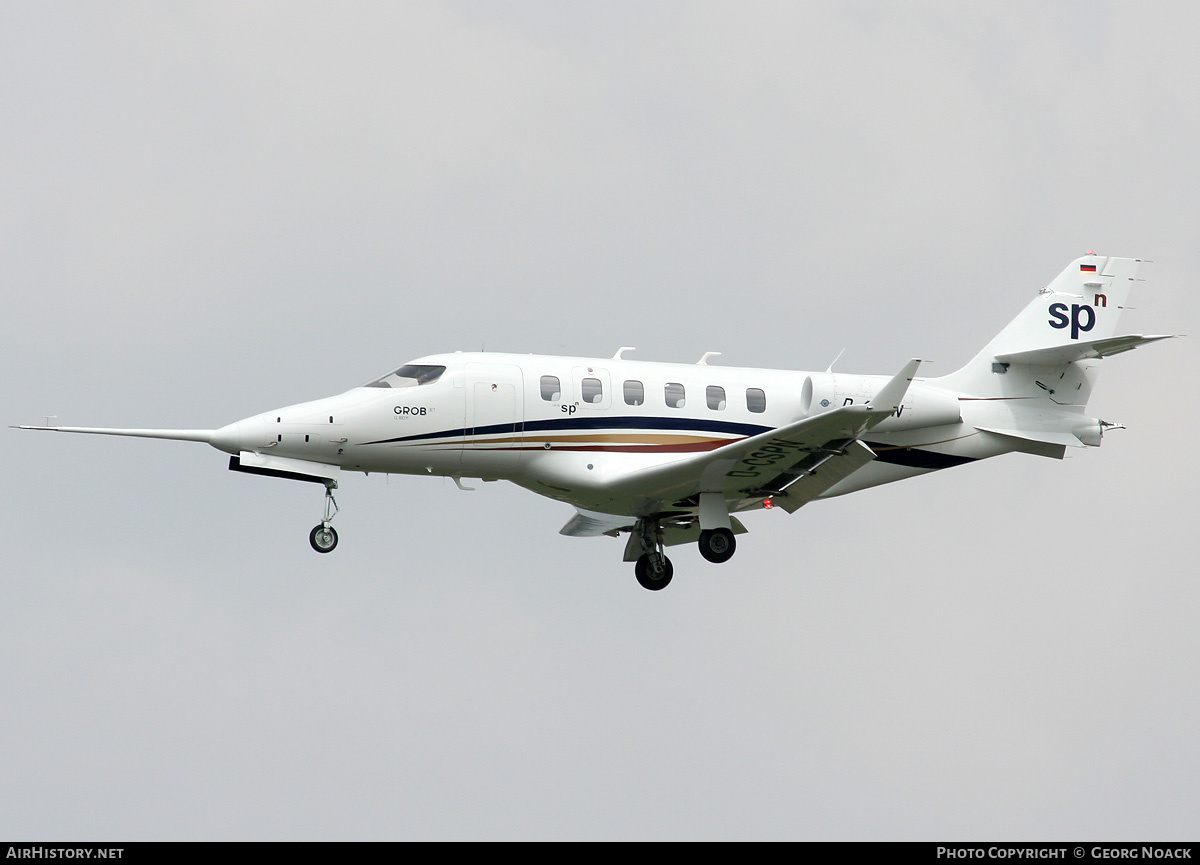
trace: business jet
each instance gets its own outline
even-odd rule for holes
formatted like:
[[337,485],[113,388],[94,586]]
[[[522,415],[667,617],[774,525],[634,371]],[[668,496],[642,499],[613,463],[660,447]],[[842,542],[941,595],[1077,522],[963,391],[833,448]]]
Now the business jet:
[[921,359],[911,359],[890,376],[710,366],[711,351],[692,364],[640,362],[625,358],[625,346],[608,359],[471,352],[425,356],[339,395],[268,411],[210,431],[28,426],[18,428],[205,442],[229,455],[230,470],[324,485],[325,515],[308,536],[313,550],[327,554],[337,546],[335,490],[344,471],[449,477],[466,490],[462,479],[506,480],[577,509],[560,533],[570,536],[627,536],[623,555],[644,588],[662,590],[674,575],[665,547],[694,542],[709,562],[722,563],[732,558],[748,512],[779,507],[791,514],[808,503],[1012,452],[1062,459],[1068,449],[1099,446],[1105,431],[1123,426],[1085,415],[1101,360],[1172,335],[1115,334],[1141,261],[1088,254],[1071,263],[966,365],[942,378],[918,377]]

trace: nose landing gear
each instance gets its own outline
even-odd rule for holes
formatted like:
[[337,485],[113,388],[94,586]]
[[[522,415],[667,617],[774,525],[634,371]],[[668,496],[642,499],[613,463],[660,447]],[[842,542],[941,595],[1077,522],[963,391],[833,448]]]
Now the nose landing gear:
[[329,479],[325,484],[325,507],[323,521],[311,530],[309,537],[310,544],[317,553],[329,553],[338,545],[338,534],[330,523],[338,511],[338,507],[331,491],[337,487],[337,482]]

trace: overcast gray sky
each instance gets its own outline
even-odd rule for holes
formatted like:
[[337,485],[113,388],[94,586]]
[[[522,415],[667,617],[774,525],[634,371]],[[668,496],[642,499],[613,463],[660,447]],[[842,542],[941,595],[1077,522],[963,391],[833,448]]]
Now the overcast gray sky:
[[[277,406],[339,392],[422,353],[480,349],[609,356],[621,345],[638,345],[637,359],[691,362],[712,349],[729,365],[822,369],[844,348],[838,370],[889,374],[915,355],[947,373],[969,357],[1072,259],[1087,250],[1152,259],[1123,330],[1197,333],[1196,267],[1200,264],[1200,59],[1194,6],[1162,3],[48,3],[7,0],[0,7],[0,339],[3,423],[212,427]],[[348,477],[340,490],[339,550],[318,557],[304,539],[321,512],[320,488],[229,473],[223,455],[199,445],[6,431],[0,623],[0,837],[68,839],[1194,839],[1200,802],[1199,587],[1195,567],[1197,348],[1181,339],[1107,361],[1091,410],[1130,428],[1063,462],[1014,455],[804,508],[752,516],[736,557],[719,568],[680,547],[668,591],[642,591],[614,540],[559,537],[571,509],[499,483],[465,494],[441,479]]]

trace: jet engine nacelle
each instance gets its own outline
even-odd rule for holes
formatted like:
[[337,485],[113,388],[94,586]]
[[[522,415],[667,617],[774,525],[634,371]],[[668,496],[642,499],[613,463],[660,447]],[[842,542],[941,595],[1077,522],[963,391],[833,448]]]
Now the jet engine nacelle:
[[[910,386],[900,406],[892,415],[874,428],[882,432],[903,430],[958,423],[962,420],[958,396],[914,380]],[[847,405],[862,405],[871,400],[889,380],[885,377],[822,373],[808,376],[803,384],[801,397],[802,409],[807,417]]]

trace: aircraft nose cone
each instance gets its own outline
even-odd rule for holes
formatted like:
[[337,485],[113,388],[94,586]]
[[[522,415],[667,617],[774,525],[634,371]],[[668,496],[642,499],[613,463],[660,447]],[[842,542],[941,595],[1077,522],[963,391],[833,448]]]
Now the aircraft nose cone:
[[[234,422],[214,431],[211,436],[210,443],[216,448],[232,455],[238,455],[241,451],[254,449],[260,442],[254,439],[262,439],[262,428],[263,424],[260,418],[254,417]],[[257,432],[258,436],[253,435]]]
[[237,455],[242,449],[241,445],[242,439],[241,422],[239,421],[220,428],[214,431],[209,442],[213,447],[230,454]]

